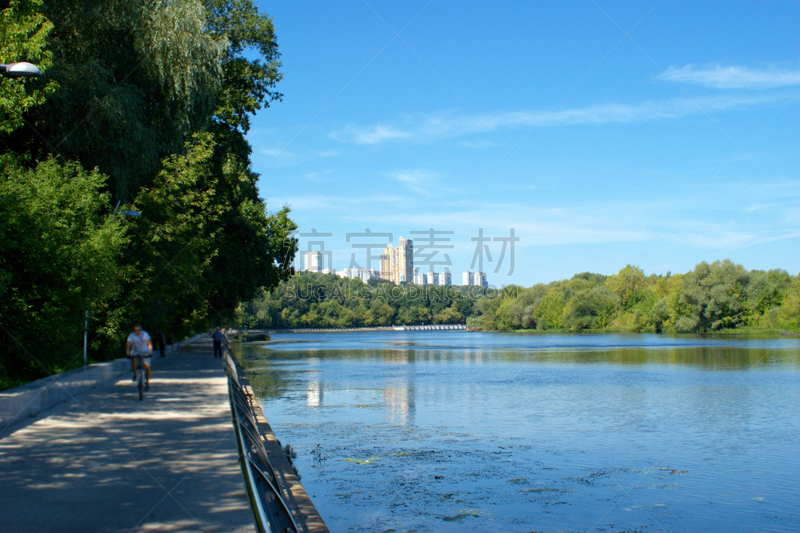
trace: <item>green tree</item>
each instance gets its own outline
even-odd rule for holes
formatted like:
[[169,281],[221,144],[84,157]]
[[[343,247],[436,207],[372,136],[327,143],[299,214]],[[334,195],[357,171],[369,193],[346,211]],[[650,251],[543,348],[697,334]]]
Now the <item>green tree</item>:
[[82,332],[86,311],[92,324],[102,315],[106,318],[106,326],[112,325],[119,316],[109,305],[120,293],[125,272],[118,267],[119,258],[128,241],[121,219],[108,214],[109,195],[102,192],[106,178],[96,171],[86,172],[76,163],[60,165],[53,159],[42,161],[32,169],[26,168],[11,156],[3,156],[0,168],[0,240],[3,244],[3,252],[0,256],[0,315],[2,319],[2,339],[7,348],[2,360],[0,371],[5,380],[34,379],[69,367],[80,362]]
[[[52,63],[52,54],[45,49],[46,39],[54,27],[40,12],[42,4],[41,0],[12,0],[5,9],[0,10],[0,62],[7,63],[26,61],[36,64],[42,72],[46,72]],[[0,139],[24,124],[24,113],[31,108],[43,103],[47,95],[55,91],[57,84],[52,81],[46,82],[22,78],[14,79],[0,78]]]
[[683,293],[681,297],[693,310],[691,316],[685,317],[676,325],[682,330],[706,331],[737,327],[742,324],[744,319],[743,294],[749,279],[749,274],[742,266],[727,260],[710,263],[702,262],[696,266],[694,270],[683,277]]
[[629,264],[619,271],[619,273],[609,278],[606,282],[607,287],[618,296],[620,308],[624,310],[628,310],[642,298],[642,294],[647,285],[646,279],[641,268]]

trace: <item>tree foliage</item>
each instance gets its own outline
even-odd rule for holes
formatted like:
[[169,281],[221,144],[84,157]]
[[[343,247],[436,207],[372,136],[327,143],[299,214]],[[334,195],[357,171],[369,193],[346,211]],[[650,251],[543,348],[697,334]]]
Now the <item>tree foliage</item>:
[[727,330],[743,327],[785,329],[798,329],[798,287],[800,280],[781,270],[761,271],[748,271],[739,265],[727,260],[698,264],[693,271],[685,274],[658,276],[646,276],[639,267],[628,265],[612,276],[584,273],[576,275],[572,279],[543,284],[505,294],[501,292],[499,298],[477,302],[468,323],[474,328],[488,330],[507,330],[524,329],[577,331],[594,330],[703,332]]
[[[2,218],[3,246],[0,268],[0,291],[4,294],[3,323],[14,313],[4,340],[43,338],[37,359],[3,361],[0,380],[30,379],[44,375],[71,362],[83,331],[83,313],[90,311],[91,358],[115,357],[131,321],[178,335],[230,319],[239,304],[289,278],[296,245],[290,234],[296,228],[286,207],[270,213],[256,186],[260,176],[250,168],[251,148],[245,137],[251,115],[282,96],[275,89],[281,78],[279,56],[272,20],[248,0],[110,0],[102,3],[73,0],[16,0],[0,13],[0,49],[4,60],[36,62],[45,74],[40,80],[0,80],[0,136],[4,143]],[[139,210],[141,217],[125,217],[121,212]],[[38,195],[32,199],[22,194],[26,187]]]
[[81,353],[80,343],[86,311],[92,320],[102,315],[117,317],[117,309],[109,309],[108,305],[121,291],[119,258],[129,239],[118,219],[101,215],[109,194],[101,192],[106,178],[96,171],[86,172],[76,163],[61,165],[52,158],[41,162],[34,169],[26,169],[10,156],[3,156],[0,174],[0,239],[4,251],[0,256],[0,312],[3,341],[6,347],[0,366],[0,375],[19,377],[46,374],[70,366]]
[[[54,26],[40,12],[42,2],[38,0],[14,0],[4,9],[0,11],[0,62],[8,63],[25,61],[36,64],[44,73],[52,65],[52,55],[45,47],[47,37]],[[47,95],[55,91],[57,84],[52,81],[43,83],[39,80],[22,79],[3,79],[0,88],[0,139],[6,140],[6,135],[22,126],[24,113],[32,107],[43,103]]]
[[271,290],[264,289],[257,298],[241,306],[237,314],[238,325],[242,327],[275,329],[298,328],[344,328],[389,326],[399,324],[409,325],[432,324],[454,324],[463,323],[466,317],[472,314],[475,301],[479,304],[488,300],[478,299],[492,291],[478,287],[396,285],[383,281],[373,284],[366,284],[358,279],[342,278],[336,275],[300,272]]

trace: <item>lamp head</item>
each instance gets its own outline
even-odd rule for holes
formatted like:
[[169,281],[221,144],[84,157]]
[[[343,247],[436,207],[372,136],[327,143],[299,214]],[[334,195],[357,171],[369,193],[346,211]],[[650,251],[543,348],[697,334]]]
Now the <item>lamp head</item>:
[[40,77],[42,74],[39,68],[31,63],[23,62],[17,62],[19,63],[0,64],[0,72],[4,77],[13,78],[23,78]]

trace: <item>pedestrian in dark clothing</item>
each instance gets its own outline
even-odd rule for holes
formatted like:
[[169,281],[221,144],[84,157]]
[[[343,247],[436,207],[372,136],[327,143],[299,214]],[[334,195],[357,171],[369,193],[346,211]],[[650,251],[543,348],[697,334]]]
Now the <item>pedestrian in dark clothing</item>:
[[160,353],[160,358],[164,358],[166,354],[166,338],[163,332],[156,330],[156,342],[158,346]]
[[220,327],[217,327],[214,332],[211,336],[213,340],[214,357],[222,358],[222,349],[223,341],[227,342],[227,338],[221,331]]

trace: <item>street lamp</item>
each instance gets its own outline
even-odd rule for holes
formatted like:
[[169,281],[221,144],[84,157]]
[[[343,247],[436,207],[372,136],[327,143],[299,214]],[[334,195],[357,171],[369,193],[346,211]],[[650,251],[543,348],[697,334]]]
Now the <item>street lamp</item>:
[[16,62],[18,63],[0,64],[0,75],[9,78],[25,78],[40,77],[42,74],[39,68],[31,63],[23,62]]

